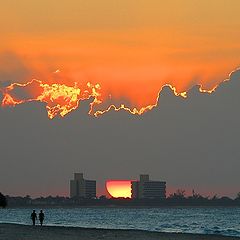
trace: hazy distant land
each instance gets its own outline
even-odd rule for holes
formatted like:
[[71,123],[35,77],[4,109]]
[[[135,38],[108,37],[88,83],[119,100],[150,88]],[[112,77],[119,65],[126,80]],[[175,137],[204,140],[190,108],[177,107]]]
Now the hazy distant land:
[[99,229],[89,228],[67,227],[45,226],[44,227],[36,226],[35,227],[31,226],[12,224],[0,224],[0,239],[9,240],[22,240],[33,239],[38,240],[42,239],[47,240],[81,240],[86,239],[91,240],[100,239],[133,240],[137,239],[141,240],[145,239],[152,240],[158,239],[165,240],[225,240],[235,240],[240,238],[236,237],[231,237],[212,235],[191,234],[173,233],[164,233],[152,232],[136,230],[115,230]]
[[169,197],[165,199],[141,199],[119,198],[112,198],[100,197],[96,199],[73,198],[63,197],[58,196],[54,197],[51,196],[47,197],[31,198],[30,196],[22,197],[14,197],[6,196],[7,202],[8,207],[52,207],[56,206],[67,207],[81,207],[86,206],[91,207],[95,206],[110,207],[116,206],[131,207],[142,207],[147,206],[160,207],[191,206],[207,206],[211,207],[222,206],[228,206],[235,207],[240,206],[240,192],[234,200],[228,197],[219,197],[215,196],[211,198],[198,195],[190,196],[186,197],[186,196],[180,194],[176,194]]

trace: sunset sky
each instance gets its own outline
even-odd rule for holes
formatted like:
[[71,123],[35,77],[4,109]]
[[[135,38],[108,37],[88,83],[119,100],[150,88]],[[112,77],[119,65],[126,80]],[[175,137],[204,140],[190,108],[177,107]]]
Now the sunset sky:
[[[239,12],[240,4],[239,0],[201,0],[166,1],[152,0],[148,1],[142,0],[87,0],[64,0],[60,1],[48,0],[37,1],[23,0],[21,1],[6,1],[1,4],[0,15],[0,23],[1,45],[0,70],[5,73],[5,81],[28,82],[31,78],[36,78],[47,83],[60,82],[71,86],[76,82],[80,84],[87,82],[98,83],[102,86],[102,98],[106,101],[98,108],[103,109],[112,103],[118,104],[123,103],[131,107],[139,108],[156,102],[157,95],[163,84],[172,84],[180,92],[185,91],[195,84],[203,84],[204,88],[211,89],[218,83],[226,79],[229,73],[239,65],[240,59],[239,31],[240,23]],[[52,75],[57,70],[61,70],[58,74]],[[18,68],[24,66],[25,72]],[[14,76],[20,70],[20,76]],[[15,61],[11,61],[14,56]]]
[[[109,179],[135,179],[140,173],[149,173],[153,178],[167,181],[168,190],[184,187],[190,192],[195,186],[202,193],[211,194],[216,191],[233,197],[238,188],[239,151],[239,93],[237,80],[239,76],[240,56],[240,0],[234,0],[83,0],[10,0],[1,2],[0,13],[0,99],[2,103],[0,110],[2,142],[0,147],[2,166],[0,170],[0,186],[8,194],[30,194],[36,195],[61,194],[67,195],[69,179],[73,172],[81,172],[103,184],[99,193],[104,193],[104,180]],[[227,79],[232,71],[237,72],[234,82],[229,81],[229,87],[222,85],[212,95],[202,91],[210,91]],[[112,106],[108,113],[98,118],[94,118]],[[128,113],[146,113],[141,116],[134,116]],[[128,111],[113,112],[120,107]],[[12,174],[18,178],[17,182],[13,181]],[[20,105],[15,108],[5,108],[9,106]],[[185,91],[190,97],[185,99]],[[40,180],[43,171],[45,178]],[[199,84],[201,88],[193,87]],[[11,166],[17,166],[14,171]]]

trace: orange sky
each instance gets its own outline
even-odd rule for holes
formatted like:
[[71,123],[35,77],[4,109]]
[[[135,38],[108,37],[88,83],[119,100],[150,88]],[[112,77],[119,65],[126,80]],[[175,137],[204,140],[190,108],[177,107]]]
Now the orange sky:
[[[9,53],[14,54],[28,70],[25,82],[35,78],[47,83],[59,82],[63,84],[71,86],[76,82],[80,84],[90,82],[94,84],[99,83],[102,89],[102,96],[105,101],[99,108],[103,109],[112,103],[119,104],[124,103],[129,106],[138,108],[155,103],[159,91],[163,85],[167,83],[175,86],[178,92],[184,91],[196,84],[203,84],[204,88],[209,89],[228,77],[228,74],[240,64],[240,20],[238,12],[240,5],[239,0],[181,0],[162,1],[156,0],[104,0],[100,1],[96,0],[62,0],[61,2],[53,0],[45,0],[39,1],[23,0],[21,1],[9,1],[1,4],[0,15],[0,31],[1,37],[0,54]],[[14,72],[15,66],[6,64],[8,60],[3,57],[1,61],[0,72]],[[57,69],[61,71],[57,74],[53,74]],[[11,79],[1,79],[1,81],[11,81]]]

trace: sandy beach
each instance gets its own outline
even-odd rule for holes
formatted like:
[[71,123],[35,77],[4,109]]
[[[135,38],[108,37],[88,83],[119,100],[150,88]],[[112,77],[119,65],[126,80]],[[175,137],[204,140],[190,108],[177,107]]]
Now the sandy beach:
[[144,231],[132,230],[118,230],[96,229],[81,228],[69,227],[47,226],[39,227],[41,226],[30,226],[14,224],[0,224],[0,239],[3,240],[61,240],[85,240],[104,239],[111,240],[109,239],[122,240],[143,240],[147,239],[152,240],[201,240],[235,240],[240,238],[211,235],[190,234],[170,233],[161,233]]

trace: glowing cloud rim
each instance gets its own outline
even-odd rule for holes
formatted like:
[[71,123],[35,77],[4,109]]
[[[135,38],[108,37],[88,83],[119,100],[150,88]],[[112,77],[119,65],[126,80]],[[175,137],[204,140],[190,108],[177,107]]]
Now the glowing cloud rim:
[[[65,115],[78,108],[80,101],[88,100],[94,98],[90,104],[90,109],[88,114],[93,116],[98,117],[108,112],[113,111],[119,111],[124,110],[134,115],[141,115],[146,112],[151,110],[157,106],[159,100],[160,94],[164,87],[169,87],[176,96],[184,98],[187,98],[188,94],[188,91],[181,92],[177,92],[176,88],[172,85],[168,84],[163,85],[158,93],[158,95],[154,104],[138,108],[135,107],[131,108],[121,103],[117,106],[112,104],[105,109],[101,110],[95,110],[95,106],[101,104],[105,101],[102,97],[102,86],[99,84],[93,84],[89,82],[84,86],[79,87],[77,83],[73,86],[68,86],[64,84],[55,83],[51,84],[45,83],[40,80],[34,79],[26,83],[13,83],[5,88],[1,88],[0,90],[3,94],[3,98],[1,104],[2,107],[12,107],[29,102],[37,101],[41,102],[46,103],[46,108],[49,118],[52,119],[57,116],[64,117]],[[230,80],[230,76],[236,71],[240,69],[239,67],[229,74],[229,78],[223,81],[219,84],[214,87],[210,90],[207,90],[202,87],[202,85],[196,85],[199,86],[198,91],[202,93],[210,94],[216,91],[216,90],[221,83],[225,82]],[[28,92],[28,88],[33,88],[33,90],[37,89],[38,93],[29,91],[29,97],[25,98],[20,98],[14,95],[14,91],[18,89],[24,90]]]

